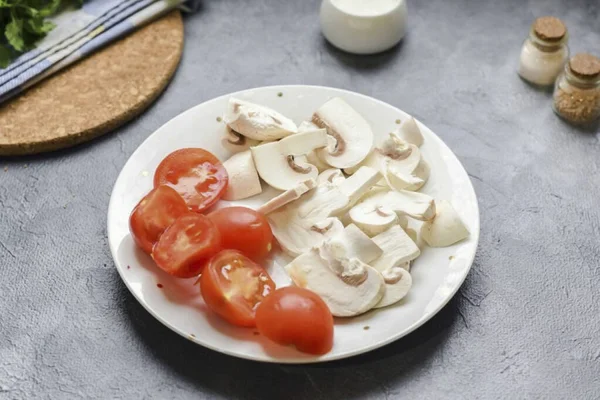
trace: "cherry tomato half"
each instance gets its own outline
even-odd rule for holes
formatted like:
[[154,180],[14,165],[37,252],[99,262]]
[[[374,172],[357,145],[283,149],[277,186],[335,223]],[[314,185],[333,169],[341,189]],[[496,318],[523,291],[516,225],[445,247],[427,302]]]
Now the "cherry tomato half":
[[214,204],[225,192],[228,181],[228,176],[224,167],[218,159],[208,151],[198,148],[185,148],[173,152],[163,159],[157,168],[154,177],[154,186],[167,185],[175,189],[182,197],[191,211],[201,212]]
[[171,225],[179,216],[189,212],[186,204],[179,194],[173,189],[167,186],[159,186],[147,194],[135,207],[130,217],[130,230],[135,241],[138,246],[147,253],[150,254],[154,245],[167,227]]
[[210,309],[227,321],[237,326],[250,327],[255,326],[255,312],[257,305],[266,298],[275,288],[275,284],[265,269],[237,251],[233,250],[224,250],[212,258],[203,272],[200,281],[200,287],[205,302]]
[[252,209],[244,207],[227,207],[215,211],[208,215],[208,216],[217,226],[221,234],[223,248],[237,250],[254,261],[259,262],[263,261],[269,253],[272,247],[273,234],[267,219],[265,216]]
[[219,231],[212,221],[203,215],[192,213],[188,211],[167,228],[153,248],[152,256],[158,266],[169,274],[179,277],[188,278],[199,274],[212,256],[219,252],[221,248]]
[[322,299],[316,294],[306,289],[292,286],[278,289],[265,299],[258,307],[256,313],[256,325],[260,333],[279,344],[286,345],[293,345],[300,351],[307,353],[320,355],[329,352],[333,345],[333,332],[334,328],[332,314]]

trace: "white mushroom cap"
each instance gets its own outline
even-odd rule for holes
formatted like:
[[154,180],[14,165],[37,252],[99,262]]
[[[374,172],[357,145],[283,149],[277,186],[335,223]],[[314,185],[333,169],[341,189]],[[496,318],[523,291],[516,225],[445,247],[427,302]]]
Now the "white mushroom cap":
[[382,202],[388,191],[376,193],[368,197],[365,196],[359,203],[350,209],[349,216],[351,221],[370,237],[377,235],[387,230],[398,223],[398,217],[396,213],[388,207],[385,207]]
[[371,151],[373,144],[373,133],[367,121],[345,101],[337,97],[330,100],[320,107],[313,115],[312,122],[319,127],[327,129],[327,133],[333,137],[336,141],[335,146],[320,150],[317,153],[327,164],[337,168],[347,168],[355,166],[361,162]]
[[317,178],[318,172],[316,167],[307,163],[303,155],[316,148],[325,146],[327,143],[327,136],[324,130],[296,134],[285,138],[279,141],[260,145],[251,148],[252,153],[257,170],[261,178],[271,186],[280,190],[287,190],[292,189],[295,185],[308,180]]
[[381,272],[401,265],[415,259],[420,255],[420,251],[418,247],[404,231],[400,226],[396,225],[386,231],[376,236],[372,239],[383,251],[383,255],[377,259],[370,263],[371,266]]
[[225,134],[221,141],[222,146],[227,150],[233,153],[237,153],[245,151],[250,149],[250,147],[257,146],[260,142],[260,141],[248,138],[234,131],[231,128],[227,127],[226,128]]
[[393,267],[382,272],[381,273],[384,279],[385,285],[385,292],[382,298],[373,308],[382,308],[396,303],[405,297],[412,287],[412,278],[405,265],[401,266]]
[[405,119],[395,131],[399,138],[400,138],[406,142],[414,145],[419,147],[423,144],[424,140],[423,136],[419,127],[414,117],[410,117],[407,119]]
[[462,240],[469,236],[469,232],[458,214],[449,202],[445,201],[436,201],[436,213],[435,218],[431,221],[424,223],[421,229],[421,234],[426,243],[432,247],[444,247],[449,246]]
[[224,118],[225,123],[233,130],[249,138],[262,141],[267,140],[276,140],[298,132],[295,122],[270,108],[235,98],[230,98]]
[[223,163],[229,177],[227,189],[223,197],[224,200],[233,201],[247,198],[253,196],[262,192],[261,184],[254,163],[250,150],[235,154]]

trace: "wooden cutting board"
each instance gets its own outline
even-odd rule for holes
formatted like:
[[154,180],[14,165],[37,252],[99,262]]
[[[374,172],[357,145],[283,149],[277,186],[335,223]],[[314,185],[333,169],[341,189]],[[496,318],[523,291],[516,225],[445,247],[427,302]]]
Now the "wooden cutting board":
[[179,11],[174,11],[113,43],[79,62],[39,83],[17,97],[0,106],[0,156],[24,155],[51,151],[79,144],[109,132],[138,115],[152,103],[167,85],[174,73],[181,58],[184,36],[182,19]]

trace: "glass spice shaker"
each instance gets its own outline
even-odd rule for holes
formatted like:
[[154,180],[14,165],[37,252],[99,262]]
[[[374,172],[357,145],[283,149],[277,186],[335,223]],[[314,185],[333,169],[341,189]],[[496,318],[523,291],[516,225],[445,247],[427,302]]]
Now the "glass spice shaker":
[[563,69],[565,63],[568,59],[569,55],[569,51],[567,43],[568,39],[568,33],[565,24],[559,19],[555,17],[547,16],[536,19],[531,26],[529,37],[524,41],[521,52],[518,73],[524,79],[534,84],[542,86],[548,86],[554,84],[556,78]]
[[556,80],[553,97],[553,108],[556,113],[563,118],[575,124],[585,125],[592,123],[600,118],[600,59],[590,54],[580,53],[572,57],[566,65],[563,72]]

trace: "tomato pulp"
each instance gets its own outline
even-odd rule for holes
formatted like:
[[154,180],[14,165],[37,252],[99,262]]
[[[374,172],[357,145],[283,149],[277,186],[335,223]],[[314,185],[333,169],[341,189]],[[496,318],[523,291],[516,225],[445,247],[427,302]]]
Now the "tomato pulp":
[[223,164],[211,153],[201,148],[184,148],[173,152],[163,159],[157,168],[154,177],[154,186],[167,185],[176,190],[184,200],[191,211],[201,212],[210,207],[224,194],[228,183],[228,176]]
[[210,309],[227,321],[237,326],[250,327],[255,326],[255,311],[257,306],[275,290],[275,285],[266,270],[236,250],[224,250],[212,258],[203,272],[199,282],[203,298]]
[[186,204],[179,194],[173,189],[167,186],[159,186],[146,195],[136,206],[132,212],[129,220],[131,233],[137,245],[147,253],[150,254],[154,245],[159,239],[162,234],[177,218],[186,213],[189,212]]
[[158,266],[169,274],[179,277],[186,278],[198,275],[212,256],[221,250],[221,241],[219,232],[214,223],[204,215],[192,213],[188,211],[165,230],[153,249],[152,256]]

